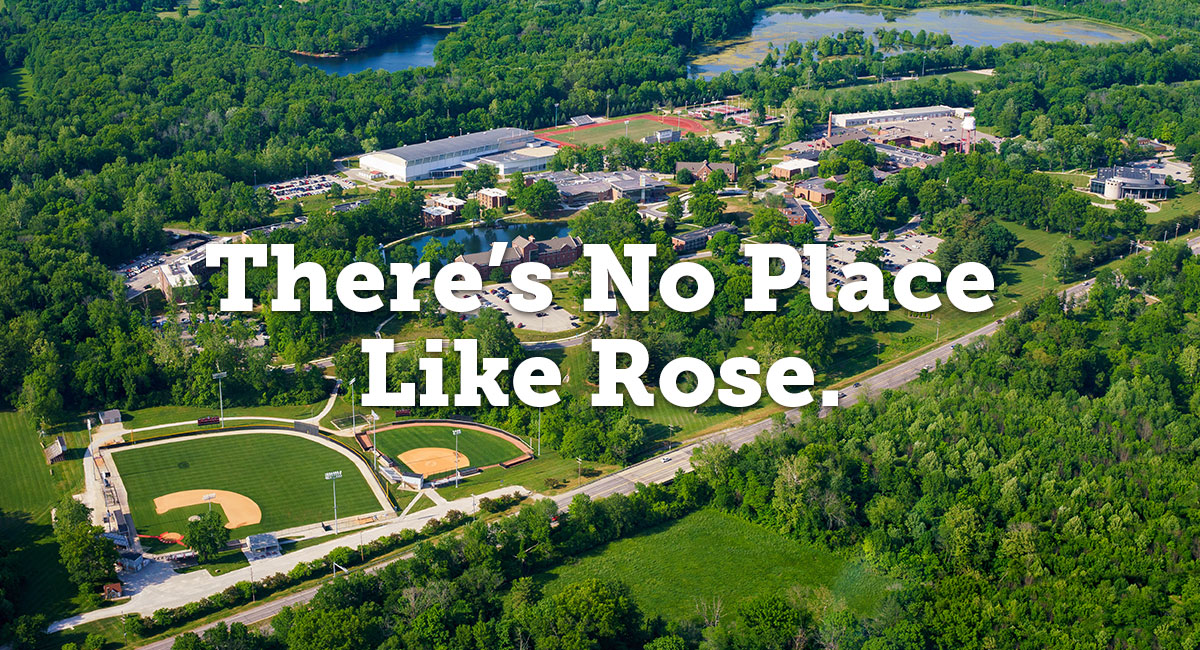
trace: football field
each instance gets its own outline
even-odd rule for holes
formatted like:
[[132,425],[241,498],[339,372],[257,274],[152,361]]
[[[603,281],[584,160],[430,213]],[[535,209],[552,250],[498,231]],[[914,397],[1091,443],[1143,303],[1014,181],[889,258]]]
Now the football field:
[[[255,505],[261,513],[257,521],[232,529],[233,538],[333,520],[333,484],[324,478],[325,472],[342,471],[342,477],[336,481],[338,518],[383,510],[354,461],[320,443],[292,435],[259,433],[193,438],[149,446],[136,446],[114,451],[112,456],[126,491],[135,527],[139,534],[185,533],[189,517],[205,512],[210,506],[184,497],[190,491],[239,495]],[[221,503],[235,503],[234,498],[218,497],[213,508],[221,510]]]

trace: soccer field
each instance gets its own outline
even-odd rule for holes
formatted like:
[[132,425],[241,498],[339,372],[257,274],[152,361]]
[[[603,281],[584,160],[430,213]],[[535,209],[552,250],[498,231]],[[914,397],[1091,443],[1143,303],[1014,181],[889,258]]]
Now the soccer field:
[[345,456],[316,442],[290,435],[276,434],[245,434],[196,438],[152,446],[129,448],[115,451],[112,455],[128,497],[134,524],[139,534],[157,535],[166,532],[185,533],[188,517],[208,510],[208,505],[187,506],[156,514],[154,498],[185,490],[222,490],[238,493],[254,501],[262,511],[261,522],[232,530],[232,538],[242,538],[252,534],[329,521],[333,519],[333,485],[323,477],[326,472],[340,470],[344,474],[337,481],[338,518],[383,510],[356,464]]
[[[431,448],[455,449],[455,437],[451,432],[459,427],[448,425],[417,425],[377,432],[377,443],[381,452],[390,457],[399,460],[400,455],[412,449]],[[463,466],[483,467],[514,459],[524,452],[514,444],[500,437],[466,428],[461,428],[462,432],[458,439],[458,452],[467,458],[468,464]],[[424,473],[418,468],[409,468],[420,473]]]
[[628,137],[633,140],[639,140],[659,130],[675,127],[651,120],[637,119],[628,121],[628,131],[624,120],[618,119],[602,125],[568,132],[549,134],[551,138],[572,144],[583,145],[605,144],[611,140],[624,136],[628,133]]

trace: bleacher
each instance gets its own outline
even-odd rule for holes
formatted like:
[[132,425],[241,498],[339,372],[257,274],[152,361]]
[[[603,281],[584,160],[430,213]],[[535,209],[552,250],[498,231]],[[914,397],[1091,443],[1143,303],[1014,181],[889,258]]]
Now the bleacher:
[[568,120],[569,124],[576,127],[594,124],[595,120],[589,115],[574,116]]

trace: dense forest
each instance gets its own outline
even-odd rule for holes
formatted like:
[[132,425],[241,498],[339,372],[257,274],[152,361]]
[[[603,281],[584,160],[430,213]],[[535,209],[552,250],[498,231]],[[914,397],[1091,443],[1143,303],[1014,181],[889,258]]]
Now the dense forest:
[[[696,473],[678,475],[670,486],[641,486],[633,496],[576,497],[565,514],[546,501],[526,505],[514,516],[466,523],[460,534],[419,542],[413,554],[371,574],[360,573],[330,581],[309,604],[284,609],[265,635],[236,625],[178,639],[179,650],[247,648],[332,649],[360,647],[473,649],[566,648],[730,649],[1053,648],[1188,648],[1197,637],[1198,607],[1195,463],[1200,432],[1200,360],[1194,311],[1200,303],[1200,262],[1184,247],[1167,244],[1101,274],[1082,304],[1065,304],[1052,293],[1009,320],[993,338],[956,352],[948,362],[900,391],[888,391],[819,419],[810,412],[794,423],[778,420],[773,431],[737,451],[716,441],[695,454]],[[722,616],[703,611],[670,622],[641,607],[624,583],[599,577],[542,592],[540,573],[611,541],[632,536],[705,507],[722,510],[807,544],[863,558],[874,570],[899,582],[873,615],[857,615],[829,593],[799,589],[730,603]],[[127,621],[127,628],[146,635],[184,612],[181,608]],[[304,576],[358,555],[346,547],[296,570]],[[250,586],[241,584],[214,598],[229,605],[247,601]],[[278,575],[261,581],[262,589],[293,578]]]

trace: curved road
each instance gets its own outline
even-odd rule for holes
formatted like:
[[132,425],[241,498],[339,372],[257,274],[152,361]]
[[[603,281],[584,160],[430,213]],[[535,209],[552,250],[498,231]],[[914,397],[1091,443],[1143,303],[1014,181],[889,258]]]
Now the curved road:
[[[678,471],[691,471],[690,458],[698,446],[715,441],[725,441],[735,449],[750,442],[773,426],[773,420],[768,418],[755,423],[706,435],[664,455],[641,462],[552,498],[560,508],[565,508],[576,494],[586,494],[595,499],[618,493],[632,493],[638,484],[661,483],[671,480]],[[860,386],[845,389],[842,405],[854,404],[859,398],[885,390],[900,387],[918,377],[925,369],[947,359],[956,347],[975,343],[994,333],[1011,314],[914,358],[882,371],[862,381]],[[218,622],[230,623],[239,622],[250,625],[268,621],[284,607],[306,602],[312,598],[319,587],[313,587],[229,616]],[[1066,299],[1074,299],[1086,294],[1095,280],[1088,280],[1059,293]],[[170,638],[143,646],[150,650],[170,650],[174,638]],[[1194,250],[1200,250],[1200,237],[1188,242]],[[213,626],[215,621],[193,630],[199,633]],[[785,415],[790,419],[798,416],[799,410],[790,410]],[[823,418],[829,411],[825,409],[818,414]],[[375,565],[367,570],[374,570],[383,565]]]

